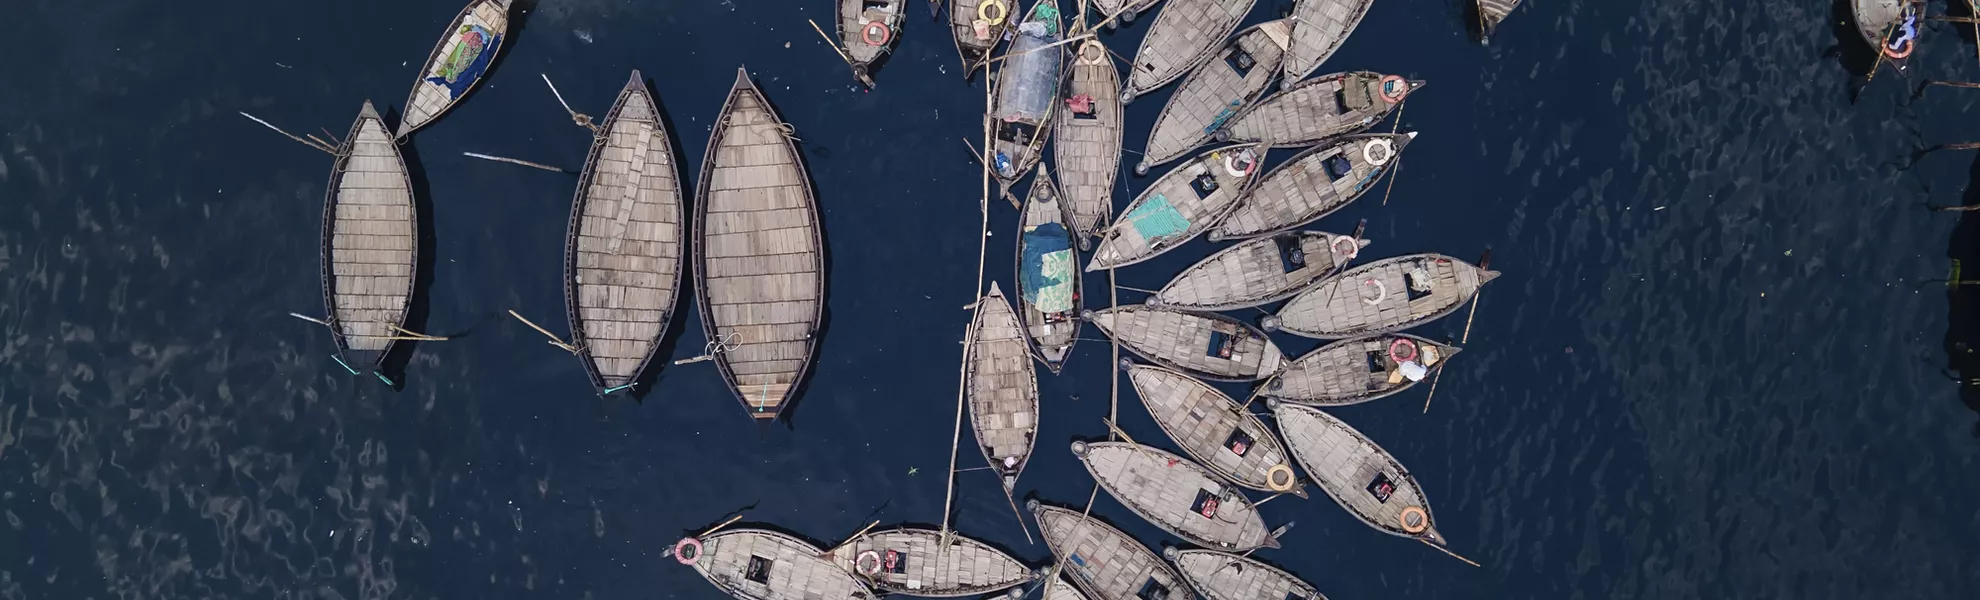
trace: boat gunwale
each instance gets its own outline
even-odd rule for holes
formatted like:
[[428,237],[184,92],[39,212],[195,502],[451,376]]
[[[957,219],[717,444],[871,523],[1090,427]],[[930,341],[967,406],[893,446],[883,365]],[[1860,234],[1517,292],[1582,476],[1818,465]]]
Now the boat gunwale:
[[334,256],[334,236],[339,218],[335,215],[342,189],[339,182],[356,148],[357,139],[366,121],[376,121],[388,140],[394,142],[391,151],[397,165],[401,181],[405,186],[412,244],[409,263],[408,282],[404,295],[406,306],[400,309],[395,327],[403,329],[409,316],[419,278],[420,246],[418,201],[403,154],[397,145],[391,131],[368,98],[363,103],[359,114],[339,147],[326,188],[320,250],[320,262],[323,296],[327,312],[326,316],[338,356],[348,362],[357,351],[371,355],[369,361],[357,361],[366,365],[365,370],[374,372],[381,368],[385,360],[398,345],[399,339],[387,339],[384,348],[375,351],[351,349],[339,324]]
[[[493,66],[508,36],[508,26],[513,17],[511,13],[513,0],[473,0],[465,6],[451,23],[439,41],[434,45],[415,80],[415,85],[407,100],[404,112],[409,113],[417,100],[423,85],[440,57],[440,53],[450,39],[457,35],[460,28],[476,7],[486,4],[500,4],[505,17],[502,30],[496,34],[501,40],[495,44],[489,57],[489,68]],[[446,105],[412,128],[405,127],[404,114],[401,115],[400,132],[387,131],[397,139],[404,139],[423,127],[436,121],[449,112],[472,92],[487,75],[488,71],[484,69],[459,97],[450,98]]]
[[[1024,51],[1028,53],[1049,49],[1058,55],[1059,60],[1052,62],[1059,73],[1053,78],[1053,89],[1049,95],[1051,99],[1044,116],[1039,119],[1032,138],[1024,147],[1025,153],[1022,161],[1013,164],[1013,175],[1007,179],[995,167],[987,170],[1006,189],[1013,186],[1045,160],[1045,147],[1055,133],[1067,71],[1062,43],[1067,37],[1063,14],[1054,19],[1056,39],[1044,39],[1045,46]],[[1008,121],[998,117],[1004,90],[1003,86],[1011,61],[1006,60],[1006,68],[994,72],[986,84],[992,87],[992,102],[986,112],[986,119],[990,122],[993,133],[989,146],[985,148],[984,165],[993,164],[993,153],[1002,140],[994,135],[995,131]],[[1049,3],[1056,9],[1058,5],[1057,0],[1034,0],[1032,7],[1025,12],[1027,20],[1039,4]],[[1012,33],[1006,57],[1016,50],[1018,38],[1026,34]],[[1006,18],[1005,22],[1007,31],[1016,32],[1018,28],[1010,25],[1015,19]],[[986,55],[994,54],[994,45]],[[984,62],[987,73],[988,58]]]
[[[1246,5],[1222,27],[1222,35],[1203,38],[1211,42],[1199,48],[1185,66],[1176,69],[1174,73],[1159,81],[1143,86],[1136,85],[1133,74],[1139,73],[1138,65],[1130,65],[1129,78],[1122,90],[1123,96],[1136,97],[1160,89],[1184,77],[1216,56],[1215,50],[1221,45],[1235,40],[1233,34],[1255,6],[1257,0],[1243,0]],[[1146,50],[1153,33],[1166,22],[1166,18],[1173,13],[1166,6],[1145,31],[1141,43],[1137,48],[1135,56],[1139,58]],[[1230,121],[1235,122],[1236,115]]]
[[[1009,588],[1038,580],[1039,572],[1028,567],[1009,552],[979,540],[951,531],[949,537],[950,545],[970,545],[982,550],[990,550],[1020,568],[1026,573],[1021,579],[997,584],[943,588],[924,587],[915,589],[899,586],[886,581],[867,577],[854,571],[848,571],[855,579],[866,583],[868,587],[892,594],[921,597],[960,597],[986,593]],[[885,530],[868,532],[848,540],[836,547],[829,549],[827,553],[835,553],[862,540],[871,540],[877,536],[888,534],[900,534],[920,536],[941,536],[942,531],[904,526],[900,526]]]
[[[1090,230],[1085,230],[1069,202],[1063,207],[1068,213],[1068,220],[1073,226],[1077,243],[1084,242],[1083,248],[1091,248],[1090,241],[1113,222],[1113,192],[1119,185],[1119,177],[1123,160],[1125,119],[1123,114],[1124,106],[1120,97],[1120,74],[1106,45],[1095,37],[1089,39],[1109,53],[1101,65],[1082,65],[1076,53],[1070,60],[1073,64],[1065,67],[1059,95],[1063,96],[1077,76],[1075,70],[1085,67],[1101,66],[1112,75],[1112,82],[1109,86],[1114,94],[1111,106],[1112,111],[1111,144],[1114,166],[1105,176],[1108,181],[1107,190],[1099,200],[1104,206]],[[1067,159],[1060,157],[1065,148],[1064,135],[1066,131],[1053,132],[1059,142],[1053,144],[1053,163],[1061,167],[1062,176],[1069,171],[1061,164]],[[1058,111],[1054,126],[1055,130],[1067,127],[1076,118],[1068,111]]]
[[[1352,507],[1333,489],[1317,478],[1313,477],[1315,485],[1347,512],[1371,527],[1398,537],[1420,539],[1442,545],[1442,535],[1438,532],[1434,515],[1427,492],[1410,471],[1402,465],[1396,457],[1369,437],[1338,418],[1317,407],[1288,402],[1275,402],[1270,407],[1281,427],[1285,427],[1284,419],[1277,414],[1281,409],[1311,413],[1324,422],[1330,422],[1354,438],[1375,450],[1375,455],[1396,473],[1399,478],[1413,489],[1421,500],[1426,527],[1422,533],[1412,534],[1402,530],[1400,524],[1388,524],[1380,523]],[[1293,456],[1309,474],[1315,472],[1296,449],[1300,446],[1291,442],[1292,437],[1288,435],[1288,447],[1292,449]]]
[[1409,338],[1419,344],[1437,347],[1442,356],[1437,365],[1428,368],[1433,373],[1444,368],[1450,358],[1462,351],[1462,347],[1433,341],[1420,336],[1400,331],[1337,339],[1312,350],[1302,356],[1286,361],[1286,367],[1261,383],[1256,394],[1257,397],[1270,398],[1283,402],[1319,408],[1348,406],[1370,402],[1407,391],[1419,382],[1407,382],[1388,390],[1346,397],[1344,401],[1331,401],[1300,397],[1293,397],[1276,394],[1271,391],[1272,384],[1280,380],[1296,365],[1309,358],[1316,357],[1322,353],[1350,343],[1364,342],[1374,338],[1398,337]]
[[[1197,457],[1187,444],[1182,443],[1175,430],[1171,429],[1166,420],[1156,415],[1140,385],[1134,376],[1137,370],[1177,377],[1198,388],[1213,392],[1232,408],[1243,408],[1233,398],[1212,386],[1185,373],[1156,365],[1134,365],[1128,369],[1128,378],[1138,397],[1143,399],[1142,403],[1158,426],[1183,452],[1205,469],[1242,488],[1273,493],[1286,493],[1305,498],[1303,481],[1295,477],[1292,490],[1283,491],[1271,489],[1267,474],[1267,483],[1262,486],[1255,486],[1246,482],[1234,472],[1227,472],[1210,461]],[[1239,411],[1237,418],[1243,423],[1254,425],[1265,434],[1267,442],[1277,446],[1286,459],[1281,465],[1291,468],[1296,461],[1283,441],[1278,438],[1278,433],[1257,416],[1247,411]]]
[[[1233,127],[1247,117],[1278,99],[1313,86],[1339,80],[1344,81],[1350,76],[1360,74],[1372,75],[1378,79],[1392,75],[1368,70],[1356,70],[1333,73],[1301,80],[1289,86],[1284,86],[1248,106],[1228,120]],[[1228,142],[1264,142],[1272,149],[1311,146],[1347,136],[1364,134],[1376,124],[1388,118],[1403,102],[1394,102],[1380,112],[1371,114],[1373,118],[1368,125],[1337,134],[1308,139],[1303,138],[1290,140],[1241,139],[1234,136]],[[1410,87],[1405,93],[1405,101],[1408,96],[1425,85],[1426,81],[1400,76]],[[1231,131],[1230,126],[1222,131]]]
[[[1131,547],[1143,553],[1155,570],[1170,575],[1172,581],[1187,586],[1187,581],[1175,567],[1135,537],[1127,534],[1098,515],[1091,514],[1090,508],[1084,513],[1067,508],[1046,504],[1037,500],[1029,500],[1028,507],[1040,529],[1040,538],[1044,540],[1053,556],[1063,565],[1074,548],[1062,548],[1061,543],[1069,540],[1054,540],[1046,523],[1046,516],[1056,513],[1062,515],[1078,515],[1078,521],[1068,537],[1078,538],[1084,527],[1098,525],[1099,531],[1119,542],[1123,546]],[[1069,582],[1091,600],[1108,600],[1114,597],[1100,593],[1088,584],[1085,579],[1074,572],[1071,577],[1059,577]],[[1076,548],[1081,540],[1070,540]]]
[[1177,572],[1204,597],[1213,600],[1225,600],[1231,596],[1210,593],[1211,587],[1198,582],[1188,569],[1182,565],[1183,559],[1194,556],[1205,556],[1213,558],[1223,558],[1235,561],[1246,567],[1260,567],[1266,572],[1295,583],[1304,589],[1299,591],[1311,592],[1306,597],[1313,600],[1326,600],[1324,595],[1307,582],[1280,568],[1260,560],[1243,555],[1209,549],[1182,549],[1177,551],[1175,558],[1171,560]]
[[[865,592],[865,600],[872,600],[875,595],[872,589],[858,578],[840,568],[835,562],[829,561],[819,556],[824,550],[808,541],[793,535],[769,529],[748,527],[737,527],[707,535],[697,540],[705,544],[710,540],[731,536],[757,535],[794,543],[805,548],[817,551],[811,557],[830,566],[829,571],[842,574],[859,590]],[[710,571],[703,567],[703,561],[698,560],[689,567],[701,574],[708,582],[724,592],[738,598],[751,598],[755,597],[735,586],[712,577]],[[771,587],[766,583],[765,588]]]
[[[1222,166],[1215,163],[1214,156],[1219,153],[1235,149],[1251,150],[1258,165],[1262,165],[1268,149],[1260,143],[1249,142],[1215,147],[1200,152],[1186,162],[1174,166],[1155,178],[1138,195],[1119,211],[1119,218],[1110,217],[1108,226],[1095,232],[1101,241],[1095,247],[1084,269],[1089,272],[1120,268],[1148,261],[1180,247],[1220,227],[1224,220],[1239,207],[1248,196],[1272,171],[1261,173],[1255,169],[1249,174],[1241,177],[1242,183],[1231,192],[1232,198],[1225,206],[1206,218],[1191,222],[1190,227],[1180,239],[1166,246],[1143,255],[1104,265],[1099,264],[1099,251],[1112,240],[1105,234],[1126,221],[1121,220],[1158,192],[1158,187],[1169,177],[1176,175],[1192,164],[1202,161],[1210,172],[1215,173]],[[1185,179],[1183,186],[1192,185]]]
[[[1024,329],[1022,317],[1012,307],[995,282],[991,281],[989,292],[981,296],[974,307],[971,323],[965,345],[964,389],[970,406],[972,434],[991,471],[996,471],[1000,465],[991,454],[991,448],[976,420],[974,384],[977,378],[975,366],[978,359],[975,355],[976,335],[983,326],[984,305],[993,298],[1011,313],[1020,338],[1029,340],[1029,334]],[[1011,476],[1011,484],[1004,484],[1000,473],[999,482],[1007,496],[1013,496],[1015,481],[1020,478],[1036,451],[1036,434],[1041,425],[1041,420],[1034,419],[1029,447],[1020,459]],[[1033,368],[1028,392],[1032,413],[1035,417],[1042,417],[1041,391]],[[1028,341],[1024,365],[1030,370],[1032,359]]]
[[[1335,40],[1330,47],[1320,54],[1318,59],[1303,72],[1296,75],[1290,71],[1290,60],[1281,63],[1281,73],[1284,79],[1299,80],[1304,79],[1313,73],[1344,45],[1372,7],[1375,0],[1358,0],[1356,4],[1357,8],[1348,20],[1346,29],[1339,38]],[[1291,12],[1293,21],[1292,28],[1296,30],[1300,22],[1297,18],[1299,7],[1310,2],[1321,2],[1329,0],[1296,0]],[[1297,38],[1293,35],[1294,31],[1289,30],[1287,53],[1290,58],[1292,48]]]
[[[1217,131],[1225,131],[1238,116],[1235,112],[1213,131],[1201,134],[1197,140],[1172,156],[1163,156],[1159,161],[1150,151],[1148,144],[1154,144],[1156,127],[1160,126],[1177,105],[1175,100],[1181,96],[1184,88],[1191,83],[1190,78],[1209,65],[1220,52],[1213,50],[1219,48],[1225,51],[1239,47],[1244,37],[1251,34],[1263,32],[1263,28],[1269,25],[1281,24],[1287,27],[1289,37],[1292,25],[1287,17],[1258,23],[1238,31],[1209,53],[1211,59],[1186,72],[1178,88],[1163,105],[1150,128],[1148,138],[1141,153],[1143,157],[1139,164],[1145,165],[1150,168],[1176,161],[1190,155],[1191,151],[1213,142]],[[1279,72],[1290,49],[1290,36],[1288,46],[1280,51],[1280,67],[1272,70],[1257,89],[1248,91],[1242,95],[1242,108],[1255,104],[1277,82],[1281,80]],[[1269,44],[1272,37],[1268,34],[1264,34]],[[1264,158],[1261,150],[1260,159]]]

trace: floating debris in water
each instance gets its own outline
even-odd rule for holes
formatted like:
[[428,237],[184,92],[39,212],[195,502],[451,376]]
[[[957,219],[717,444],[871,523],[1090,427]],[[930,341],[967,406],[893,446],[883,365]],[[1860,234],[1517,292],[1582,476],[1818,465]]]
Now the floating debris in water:
[[589,31],[581,29],[576,29],[571,32],[579,39],[588,44],[594,42],[593,36]]

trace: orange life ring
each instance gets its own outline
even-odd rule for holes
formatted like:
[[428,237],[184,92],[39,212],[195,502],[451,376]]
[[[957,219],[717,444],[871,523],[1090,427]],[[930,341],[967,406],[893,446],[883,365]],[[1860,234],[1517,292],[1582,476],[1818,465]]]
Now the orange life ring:
[[[1427,513],[1422,507],[1410,506],[1403,509],[1399,516],[1399,523],[1406,532],[1413,534],[1419,534],[1429,529],[1429,521]],[[1412,514],[1415,518],[1412,523]]]
[[[861,36],[864,42],[872,46],[885,46],[891,41],[892,33],[891,27],[880,21],[869,21],[861,28]],[[879,39],[875,40],[876,34]]]
[[674,556],[680,564],[692,566],[698,562],[703,550],[702,544],[698,539],[687,537],[678,541],[673,549]]
[[[1406,95],[1408,91],[1408,85],[1404,78],[1394,75],[1389,75],[1381,78],[1378,90],[1381,97],[1390,104],[1399,103]],[[1395,94],[1391,94],[1392,83],[1399,85],[1394,86]]]
[[1895,51],[1887,46],[1882,50],[1885,56],[1893,60],[1900,60],[1909,57],[1915,49],[1916,45],[1915,41],[1904,43],[1902,51]]

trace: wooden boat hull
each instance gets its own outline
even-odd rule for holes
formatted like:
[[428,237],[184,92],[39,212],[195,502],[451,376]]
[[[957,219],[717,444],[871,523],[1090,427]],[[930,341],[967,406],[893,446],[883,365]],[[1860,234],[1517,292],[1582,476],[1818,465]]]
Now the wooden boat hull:
[[1165,104],[1151,132],[1143,158],[1136,166],[1136,173],[1146,173],[1150,167],[1177,159],[1207,142],[1238,113],[1256,101],[1276,78],[1285,51],[1290,24],[1282,19],[1258,24],[1241,32],[1208,60],[1189,73],[1173,96]]
[[1302,151],[1259,178],[1257,185],[1249,189],[1231,210],[1210,232],[1212,241],[1258,237],[1291,230],[1331,214],[1376,188],[1381,178],[1395,169],[1400,154],[1417,134],[1409,132],[1402,134],[1365,134],[1340,138],[1333,142]]
[[1292,12],[1291,42],[1283,65],[1285,81],[1297,81],[1311,74],[1337,50],[1364,17],[1374,0],[1296,0]]
[[1138,365],[1128,369],[1129,378],[1144,405],[1167,435],[1203,467],[1238,485],[1259,491],[1292,493],[1303,498],[1306,493],[1291,469],[1291,458],[1271,428],[1220,391],[1180,372],[1154,366]]
[[[1070,580],[1091,600],[1144,600],[1148,598],[1187,598],[1187,584],[1173,568],[1137,540],[1089,515],[1076,511],[1044,505],[1034,499],[1026,503],[1039,527],[1040,535],[1067,572]],[[1159,592],[1152,595],[1140,595],[1144,590]]]
[[483,77],[498,55],[507,34],[511,0],[473,0],[453,21],[424,64],[424,68],[407,101],[397,136],[403,138],[441,116],[466,96]]
[[1332,339],[1389,333],[1419,326],[1454,312],[1476,295],[1479,287],[1497,277],[1497,271],[1486,271],[1451,257],[1435,254],[1417,254],[1386,259],[1358,267],[1323,281],[1292,299],[1275,315],[1264,319],[1267,331],[1280,330],[1306,337]]
[[1278,545],[1258,512],[1240,491],[1221,480],[1210,471],[1181,456],[1127,442],[1073,442],[1072,452],[1110,495],[1150,522],[1178,537],[1197,545],[1239,552]]
[[907,0],[838,0],[837,29],[841,44],[856,79],[869,86],[874,85],[870,74],[871,68],[883,57],[891,53],[897,44],[905,22]]
[[1149,27],[1135,56],[1124,97],[1134,97],[1160,88],[1209,60],[1213,53],[1237,28],[1238,24],[1250,11],[1256,0],[1170,0]]
[[873,600],[872,591],[837,564],[823,557],[824,551],[792,536],[767,530],[738,528],[726,530],[700,539],[701,551],[692,560],[692,567],[717,588],[739,599],[760,600],[815,600],[821,598],[853,600]]
[[1215,226],[1238,205],[1243,195],[1259,178],[1259,165],[1263,157],[1262,149],[1255,146],[1231,146],[1208,151],[1160,176],[1122,211],[1121,216],[1101,232],[1101,241],[1086,268],[1089,272],[1117,268],[1146,261],[1176,248]]
[[1858,32],[1873,50],[1883,55],[1882,61],[1888,61],[1900,71],[1905,71],[1910,56],[1916,48],[1918,36],[1924,32],[1925,26],[1926,2],[1922,0],[1850,0]]
[[1061,577],[1054,576],[1047,586],[1044,596],[1044,600],[1089,600],[1089,598],[1075,586]]
[[1481,32],[1483,36],[1488,37],[1495,32],[1497,26],[1519,5],[1521,0],[1475,0],[1476,6],[1479,13],[1481,23]]
[[880,592],[923,597],[948,597],[973,596],[1017,586],[1035,580],[1036,573],[1007,554],[978,541],[952,533],[947,537],[948,545],[943,546],[943,533],[937,530],[902,528],[868,533],[848,541],[831,552],[830,557],[841,568]]
[[1401,375],[1399,356],[1426,367],[1423,377],[1433,376],[1460,349],[1409,334],[1391,333],[1341,340],[1315,350],[1289,363],[1287,367],[1260,387],[1258,395],[1294,403],[1325,407],[1357,404],[1390,396],[1409,389],[1418,382]]
[[825,300],[822,233],[816,200],[789,125],[782,122],[745,70],[739,69],[737,80],[712,131],[697,189],[694,248],[700,267],[694,272],[704,334],[730,348],[713,356],[726,381],[753,419],[774,419],[787,407],[812,363]]
[[417,212],[408,171],[392,135],[370,102],[366,102],[339,150],[326,191],[320,259],[325,303],[340,362],[353,372],[366,371],[376,373],[401,336],[416,280],[418,256]]
[[567,235],[565,291],[570,329],[594,387],[603,394],[629,388],[649,364],[674,315],[686,256],[684,245],[684,212],[678,172],[679,164],[657,106],[638,70],[633,72],[596,137],[578,184]]
[[1367,437],[1338,419],[1316,408],[1269,400],[1268,404],[1294,455],[1317,485],[1346,510],[1370,526],[1393,535],[1422,539],[1442,546],[1444,539],[1437,531],[1424,494],[1419,484],[1397,460]]
[[1059,373],[1078,338],[1082,308],[1082,283],[1073,231],[1067,226],[1062,194],[1058,193],[1050,173],[1041,164],[1024,205],[1017,238],[1017,278],[1021,293],[1018,303],[1024,327],[1036,356],[1053,373]]
[[1170,550],[1165,553],[1185,579],[1209,600],[1305,599],[1314,600],[1325,600],[1325,596],[1303,581],[1275,567],[1248,557],[1210,550]]
[[1286,87],[1253,105],[1232,119],[1229,126],[1217,133],[1216,138],[1226,142],[1264,142],[1275,148],[1311,146],[1329,138],[1365,131],[1394,111],[1407,97],[1426,84],[1420,80],[1410,80],[1397,76],[1358,71],[1326,75],[1304,80]]
[[1040,412],[1038,388],[1028,343],[1022,324],[993,280],[989,293],[978,301],[968,343],[967,395],[974,432],[988,464],[999,473],[1007,493],[1011,493],[1034,448]]
[[1345,267],[1371,241],[1317,231],[1306,231],[1250,240],[1219,251],[1180,273],[1149,300],[1167,307],[1198,311],[1220,311],[1259,306],[1292,297],[1313,284]]
[[962,61],[964,78],[968,79],[975,71],[984,67],[989,54],[1002,39],[1006,31],[1014,27],[1011,4],[1018,0],[994,0],[1001,5],[1005,14],[997,24],[984,23],[980,33],[976,28],[980,13],[988,11],[994,16],[996,8],[984,9],[982,5],[991,0],[949,0],[949,19],[952,36]]
[[1080,114],[1061,106],[1056,119],[1054,153],[1069,219],[1075,231],[1078,245],[1082,251],[1090,249],[1090,238],[1097,234],[1112,212],[1112,200],[1122,154],[1122,107],[1119,97],[1119,74],[1106,48],[1095,38],[1081,43],[1069,63],[1064,96],[1068,99],[1084,98],[1090,100],[1090,111]]
[[1283,355],[1264,333],[1236,319],[1216,313],[1194,313],[1157,307],[1128,305],[1089,312],[1086,318],[1127,349],[1153,363],[1197,377],[1222,381],[1253,381],[1269,377],[1282,367]]
[[996,104],[990,115],[993,135],[986,163],[993,166],[992,172],[1006,188],[1038,164],[1043,157],[1043,149],[1051,135],[1053,118],[1058,109],[1058,87],[1062,80],[1063,46],[1058,44],[1063,36],[1060,18],[1054,0],[1039,0],[1014,31],[1008,57],[994,79],[996,87]]

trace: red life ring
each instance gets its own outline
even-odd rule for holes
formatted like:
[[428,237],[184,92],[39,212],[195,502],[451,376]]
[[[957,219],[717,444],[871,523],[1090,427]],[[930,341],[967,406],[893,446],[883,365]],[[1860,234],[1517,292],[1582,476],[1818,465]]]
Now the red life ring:
[[[1394,75],[1388,75],[1381,79],[1378,89],[1379,93],[1384,100],[1391,104],[1399,103],[1406,95],[1408,91],[1408,85],[1404,78]],[[1394,95],[1391,94],[1392,84],[1394,84]]]
[[692,566],[698,562],[703,550],[702,543],[697,539],[688,536],[677,542],[673,549],[674,556],[680,564]]
[[[1418,353],[1417,346],[1408,339],[1399,337],[1393,340],[1388,349],[1390,357],[1398,363],[1414,361],[1418,357]],[[1399,350],[1407,350],[1406,355]]]
[[[862,26],[861,35],[864,42],[872,46],[886,46],[891,40],[892,32],[890,27],[879,21],[870,21]],[[876,32],[879,39],[875,40]]]

